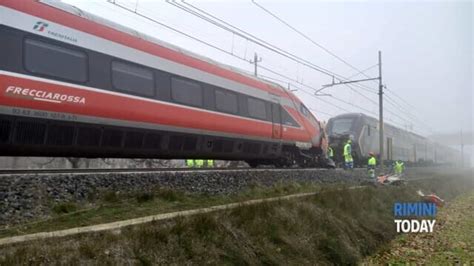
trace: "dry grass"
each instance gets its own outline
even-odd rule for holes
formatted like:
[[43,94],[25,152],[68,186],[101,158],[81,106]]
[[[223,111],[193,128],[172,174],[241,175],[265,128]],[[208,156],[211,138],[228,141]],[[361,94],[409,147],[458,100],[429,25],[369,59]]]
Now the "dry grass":
[[187,194],[181,191],[172,190],[167,188],[158,188],[126,194],[121,194],[114,191],[106,191],[93,197],[89,203],[77,203],[73,202],[55,203],[51,204],[51,212],[53,215],[48,219],[30,222],[30,223],[0,228],[0,237],[4,237],[39,232],[60,230],[64,229],[110,222],[177,211],[200,208],[252,199],[280,196],[301,192],[316,191],[319,189],[318,185],[310,183],[306,184],[280,183],[268,188],[256,186],[239,194],[228,196],[216,196],[197,194]]
[[435,231],[431,234],[407,234],[399,235],[395,240],[390,243],[390,248],[381,251],[374,256],[367,259],[366,264],[388,264],[404,265],[408,264],[447,265],[472,265],[474,261],[474,190],[473,190],[458,197],[445,208],[441,208],[436,218],[436,222]]
[[[392,208],[394,202],[402,200],[418,200],[415,191],[420,188],[426,191],[433,189],[448,200],[468,189],[469,181],[458,179],[438,179],[404,187],[388,187],[376,188],[372,187],[356,190],[335,188],[323,190],[320,195],[286,201],[281,201],[241,207],[223,212],[184,217],[165,222],[157,222],[124,228],[121,232],[107,232],[19,244],[0,249],[0,265],[23,264],[49,264],[54,263],[71,265],[88,264],[136,264],[140,265],[171,264],[179,265],[184,264],[275,265],[356,264],[364,257],[384,248],[387,243],[395,237]],[[165,191],[160,197],[170,200],[177,200]],[[259,191],[259,195],[271,192],[282,188],[274,188],[264,191]],[[160,199],[156,194],[151,201]]]

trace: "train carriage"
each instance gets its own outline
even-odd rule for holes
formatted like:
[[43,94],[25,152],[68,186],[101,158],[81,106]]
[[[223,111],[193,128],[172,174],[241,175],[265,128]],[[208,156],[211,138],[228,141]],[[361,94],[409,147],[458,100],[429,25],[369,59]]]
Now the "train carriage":
[[[332,118],[328,121],[327,128],[330,146],[335,150],[335,160],[339,163],[343,163],[343,146],[348,139],[352,140],[352,148],[354,155],[355,164],[362,166],[366,165],[369,153],[372,152],[380,156],[379,143],[379,123],[377,119],[371,117],[361,113],[347,113]],[[383,158],[387,161],[401,160],[411,164],[415,163],[424,164],[457,164],[460,159],[460,154],[453,149],[443,145],[434,142],[422,136],[393,126],[386,123],[384,125],[384,151]]]
[[147,158],[204,158],[246,160],[252,165],[267,163],[282,165],[315,165],[323,156],[323,133],[318,121],[295,95],[280,86],[253,76],[95,16],[58,1],[32,1],[0,0],[0,90],[0,155],[5,156],[55,156]]

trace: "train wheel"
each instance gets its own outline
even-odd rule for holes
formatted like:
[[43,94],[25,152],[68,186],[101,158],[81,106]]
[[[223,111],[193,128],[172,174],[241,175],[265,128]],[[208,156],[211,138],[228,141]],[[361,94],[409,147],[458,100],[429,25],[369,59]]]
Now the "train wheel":
[[255,168],[259,166],[261,164],[257,161],[251,160],[245,162],[252,168]]

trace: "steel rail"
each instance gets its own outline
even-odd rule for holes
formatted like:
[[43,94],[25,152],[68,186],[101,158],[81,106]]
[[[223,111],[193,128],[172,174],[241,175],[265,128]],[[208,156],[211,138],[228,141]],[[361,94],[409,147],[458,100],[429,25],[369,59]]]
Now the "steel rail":
[[[273,171],[280,171],[284,172],[291,171],[321,171],[330,170],[341,171],[342,169],[311,168],[98,168],[76,169],[60,169],[56,168],[54,169],[0,169],[0,175],[25,175],[29,174],[34,175],[57,174],[98,174],[121,173],[163,173],[167,172],[174,173],[178,172],[183,173],[188,173],[223,172],[250,172]],[[353,168],[356,169],[363,169],[361,168]]]

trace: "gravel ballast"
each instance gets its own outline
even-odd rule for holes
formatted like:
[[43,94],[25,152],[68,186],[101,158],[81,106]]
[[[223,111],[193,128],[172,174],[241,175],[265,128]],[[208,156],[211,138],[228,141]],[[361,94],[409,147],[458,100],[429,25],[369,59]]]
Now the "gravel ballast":
[[255,185],[268,187],[278,183],[295,182],[309,182],[325,184],[337,183],[358,184],[367,179],[366,169],[355,169],[351,171],[335,170],[281,170],[270,169],[255,171],[245,171],[177,172],[120,173],[100,174],[67,174],[13,175],[0,177],[0,225],[21,223],[36,218],[48,216],[51,211],[51,205],[63,202],[84,202],[102,192],[110,192],[127,193],[162,188],[184,191],[190,193],[200,193],[214,195],[223,195],[236,193]]

